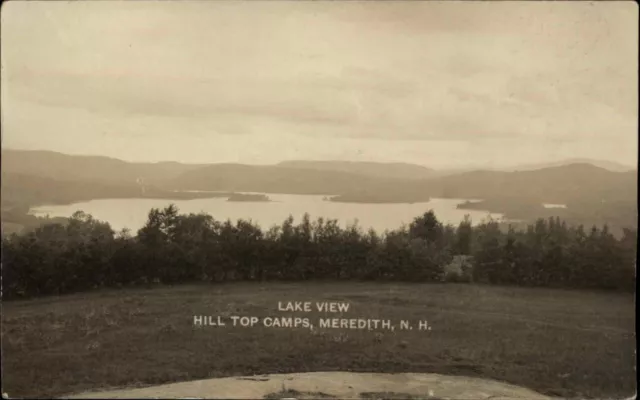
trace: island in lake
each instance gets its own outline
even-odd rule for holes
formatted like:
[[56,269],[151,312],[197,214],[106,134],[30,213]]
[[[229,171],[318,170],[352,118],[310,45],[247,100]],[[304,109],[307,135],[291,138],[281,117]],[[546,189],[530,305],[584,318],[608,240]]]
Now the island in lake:
[[233,193],[228,199],[227,201],[234,202],[269,202],[271,201],[269,197],[263,194],[251,194]]

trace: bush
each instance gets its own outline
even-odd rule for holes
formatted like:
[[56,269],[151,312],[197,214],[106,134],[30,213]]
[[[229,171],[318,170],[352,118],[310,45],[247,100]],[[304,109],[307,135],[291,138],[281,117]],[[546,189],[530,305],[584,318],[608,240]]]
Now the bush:
[[220,222],[205,214],[180,215],[174,206],[151,210],[146,224],[135,236],[124,232],[115,235],[109,225],[81,212],[76,213],[66,224],[48,224],[26,234],[2,237],[2,272],[3,297],[7,299],[69,293],[100,287],[118,287],[155,282],[170,284],[201,281],[262,280],[316,280],[321,279],[429,282],[478,282],[532,286],[588,288],[635,291],[636,232],[627,230],[621,239],[614,238],[605,227],[593,227],[587,235],[582,227],[569,227],[558,219],[540,220],[525,230],[502,232],[497,223],[490,220],[473,227],[467,218],[457,229],[442,225],[431,211],[415,219],[412,224],[380,235],[373,231],[365,232],[355,224],[344,229],[334,220],[311,221],[307,214],[297,225],[291,216],[280,225],[265,231],[250,221]]

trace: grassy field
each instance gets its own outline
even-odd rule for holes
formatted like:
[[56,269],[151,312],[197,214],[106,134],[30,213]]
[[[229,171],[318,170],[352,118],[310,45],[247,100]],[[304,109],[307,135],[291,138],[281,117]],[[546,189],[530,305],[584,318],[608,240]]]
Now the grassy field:
[[[387,372],[430,372],[490,378],[524,386],[548,395],[568,397],[619,398],[633,395],[635,391],[635,327],[634,296],[628,294],[447,284],[388,284],[360,283],[248,284],[234,284],[126,289],[4,303],[2,312],[3,390],[13,397],[57,396],[89,390],[127,386],[142,386],[216,377],[271,373],[341,370]],[[415,321],[428,319],[431,331],[406,330],[378,331],[288,328],[194,327],[193,315],[212,315],[283,316],[292,314],[277,311],[277,301],[306,301],[344,301],[350,303],[349,311],[341,316]],[[310,317],[312,321],[328,314],[296,312],[295,316]]]

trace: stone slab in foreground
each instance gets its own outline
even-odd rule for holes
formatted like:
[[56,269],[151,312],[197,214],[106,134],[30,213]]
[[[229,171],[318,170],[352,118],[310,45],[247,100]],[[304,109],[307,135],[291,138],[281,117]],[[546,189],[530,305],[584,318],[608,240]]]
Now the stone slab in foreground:
[[424,398],[465,400],[506,399],[547,400],[551,398],[521,387],[484,379],[434,374],[412,373],[385,374],[379,373],[318,372],[312,373],[301,373],[222,378],[193,381],[141,388],[123,389],[99,392],[89,392],[63,397],[68,399],[77,398],[214,398],[220,399],[303,398],[345,398],[358,399],[401,398],[408,395]]

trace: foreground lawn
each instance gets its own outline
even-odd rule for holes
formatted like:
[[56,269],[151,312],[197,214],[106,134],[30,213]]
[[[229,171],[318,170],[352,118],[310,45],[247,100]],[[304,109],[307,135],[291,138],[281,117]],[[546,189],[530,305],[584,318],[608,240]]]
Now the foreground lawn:
[[[2,311],[3,391],[14,397],[45,397],[113,387],[153,385],[180,381],[237,375],[338,370],[387,372],[430,372],[491,378],[527,387],[548,395],[568,397],[621,398],[635,394],[635,316],[633,295],[612,293],[444,284],[308,283],[290,284],[250,284],[244,283],[117,290],[25,301],[4,302]],[[416,321],[428,320],[432,331],[402,330],[373,332],[360,330],[290,328],[194,327],[193,315],[287,316],[292,314],[277,311],[277,301],[306,301],[344,301],[350,303],[349,311],[341,316]],[[295,316],[316,318],[337,315],[297,312]]]

